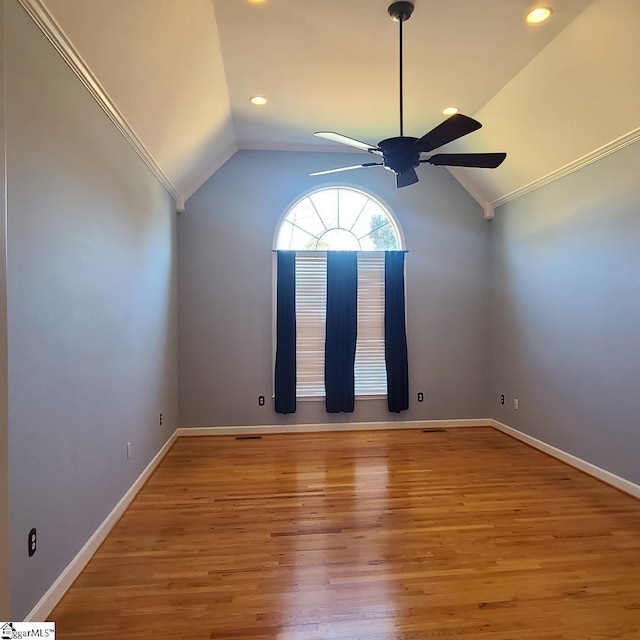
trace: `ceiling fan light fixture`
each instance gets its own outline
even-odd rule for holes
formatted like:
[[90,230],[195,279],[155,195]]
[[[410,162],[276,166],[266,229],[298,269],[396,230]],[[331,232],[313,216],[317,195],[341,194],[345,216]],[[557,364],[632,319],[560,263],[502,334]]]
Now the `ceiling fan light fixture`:
[[529,13],[526,18],[527,23],[532,24],[537,24],[541,23],[545,21],[550,17],[553,12],[552,8],[546,7],[538,7]]
[[250,102],[254,105],[258,106],[262,106],[266,104],[268,100],[263,96],[257,95],[250,98]]
[[445,107],[442,111],[443,114],[448,116],[453,115],[459,112],[459,108],[454,106]]

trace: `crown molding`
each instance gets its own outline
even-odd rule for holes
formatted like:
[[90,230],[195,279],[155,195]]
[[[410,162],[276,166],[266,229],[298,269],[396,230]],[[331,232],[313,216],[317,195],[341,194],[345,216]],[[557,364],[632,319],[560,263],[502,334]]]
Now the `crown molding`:
[[93,73],[86,62],[79,53],[61,27],[46,7],[43,0],[17,0],[58,52],[137,154],[160,183],[176,201],[177,208],[184,207],[183,197],[166,175],[157,162],[142,142]]
[[506,203],[516,199],[539,188],[543,187],[604,158],[640,140],[640,127],[631,131],[594,150],[554,171],[547,174],[491,202],[490,205],[496,208]]

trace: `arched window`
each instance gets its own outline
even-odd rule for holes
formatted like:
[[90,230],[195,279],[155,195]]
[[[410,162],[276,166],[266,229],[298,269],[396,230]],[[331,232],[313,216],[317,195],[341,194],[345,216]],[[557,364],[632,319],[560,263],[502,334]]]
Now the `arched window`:
[[357,335],[355,369],[355,393],[357,397],[385,396],[387,392],[384,327],[384,287],[385,251],[402,250],[401,233],[391,214],[374,198],[358,190],[344,187],[330,187],[315,191],[296,202],[286,214],[276,235],[276,249],[296,251],[295,277],[296,321],[296,397],[301,398],[323,397],[325,393],[324,382],[324,351],[326,312],[326,251],[358,251]]
[[290,210],[281,224],[276,243],[276,249],[328,251],[332,250],[363,251],[381,251],[401,249],[400,235],[393,219],[387,210],[377,201],[367,194],[351,188],[332,187],[320,189],[306,196],[297,202]]

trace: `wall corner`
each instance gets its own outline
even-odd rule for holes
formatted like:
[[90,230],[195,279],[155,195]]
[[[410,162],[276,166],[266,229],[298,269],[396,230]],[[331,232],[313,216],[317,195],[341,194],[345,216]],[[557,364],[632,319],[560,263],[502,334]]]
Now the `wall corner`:
[[7,388],[7,288],[6,284],[7,244],[7,224],[6,151],[5,66],[4,20],[5,4],[0,2],[0,620],[10,620],[8,532],[9,525],[8,502],[8,411]]

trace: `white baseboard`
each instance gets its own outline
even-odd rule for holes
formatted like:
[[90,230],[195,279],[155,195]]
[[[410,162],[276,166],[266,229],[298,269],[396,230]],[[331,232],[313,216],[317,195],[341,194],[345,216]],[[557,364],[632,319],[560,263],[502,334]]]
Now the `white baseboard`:
[[174,432],[156,455],[150,462],[85,544],[26,617],[25,622],[45,621],[51,612],[86,565],[128,507],[144,484],[165,456],[177,438],[177,432]]
[[538,449],[624,492],[636,498],[640,498],[640,485],[634,483],[573,455],[546,443],[496,420],[491,420],[492,426],[498,430]]
[[392,430],[409,429],[444,428],[475,427],[482,427],[493,426],[493,420],[488,418],[476,419],[426,420],[411,421],[377,422],[327,423],[240,426],[200,427],[184,427],[177,429],[177,436],[243,435],[257,434],[302,433],[348,431]]

